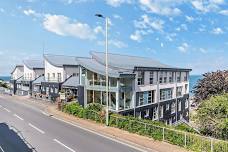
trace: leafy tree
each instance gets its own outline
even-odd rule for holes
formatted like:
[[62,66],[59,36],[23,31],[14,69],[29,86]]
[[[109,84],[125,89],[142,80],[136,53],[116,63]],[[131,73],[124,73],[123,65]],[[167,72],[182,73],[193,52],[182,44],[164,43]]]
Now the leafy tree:
[[216,95],[222,94],[224,93],[228,93],[228,70],[223,70],[225,71],[220,71],[208,73],[203,74],[203,78],[199,80],[197,84],[194,88],[193,91],[196,103],[200,103],[202,100],[209,99],[211,96]]
[[8,85],[2,81],[0,81],[0,87],[7,88],[8,88]]
[[196,121],[200,130],[202,134],[215,137],[218,138],[224,139],[228,139],[228,93],[225,94],[211,97],[211,98],[204,101],[200,105],[197,111],[196,117]]

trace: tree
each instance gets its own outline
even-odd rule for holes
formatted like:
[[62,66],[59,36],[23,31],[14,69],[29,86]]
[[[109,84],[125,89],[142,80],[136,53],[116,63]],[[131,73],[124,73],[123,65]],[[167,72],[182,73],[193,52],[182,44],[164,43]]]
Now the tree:
[[200,132],[205,135],[211,136],[217,138],[226,139],[227,141],[228,137],[228,93],[225,94],[211,97],[211,98],[206,100],[202,102],[198,108],[196,116],[196,121],[198,125]]
[[220,71],[208,73],[203,74],[203,78],[199,80],[197,84],[194,88],[193,91],[196,103],[200,103],[202,100],[209,99],[211,96],[216,95],[222,94],[224,93],[228,93],[228,70],[223,70],[225,71]]

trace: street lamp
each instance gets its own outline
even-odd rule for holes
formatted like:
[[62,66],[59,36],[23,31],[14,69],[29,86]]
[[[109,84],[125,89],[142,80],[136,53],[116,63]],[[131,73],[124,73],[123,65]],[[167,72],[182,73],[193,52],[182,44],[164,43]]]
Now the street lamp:
[[108,93],[109,95],[108,89],[109,85],[108,76],[108,24],[109,18],[107,17],[105,17],[101,14],[96,14],[95,16],[105,19],[105,50],[106,66],[105,70],[106,72],[106,126],[110,125],[109,124],[109,102],[108,98],[109,100]]

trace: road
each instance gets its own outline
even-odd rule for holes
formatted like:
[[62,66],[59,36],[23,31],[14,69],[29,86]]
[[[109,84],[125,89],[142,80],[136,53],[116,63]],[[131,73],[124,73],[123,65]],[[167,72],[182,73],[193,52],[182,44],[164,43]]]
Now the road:
[[97,134],[92,132],[70,124],[64,122],[51,117],[42,112],[39,108],[19,102],[14,99],[6,99],[0,97],[0,152],[23,152],[27,151],[50,152],[139,152],[146,151],[137,147],[103,136]]

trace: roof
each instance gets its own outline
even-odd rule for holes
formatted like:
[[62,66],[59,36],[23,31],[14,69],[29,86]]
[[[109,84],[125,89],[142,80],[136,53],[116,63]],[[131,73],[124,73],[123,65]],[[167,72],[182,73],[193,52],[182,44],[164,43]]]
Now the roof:
[[[105,75],[105,65],[98,62],[94,59],[90,58],[83,58],[79,57],[81,58],[77,58],[78,63],[82,66],[89,70],[97,73],[103,75]],[[120,74],[130,74],[130,72],[128,71],[124,71],[120,69],[114,69],[110,67],[108,69],[108,73],[110,77],[120,77]]]
[[33,84],[42,84],[40,83],[45,81],[45,77],[43,75],[35,79],[32,83]]
[[[126,55],[114,54],[110,53],[108,54],[109,66],[116,68],[114,67],[125,69],[133,69],[136,67],[149,67],[166,68],[176,68],[162,63],[156,60],[150,58],[134,56]],[[90,52],[90,53],[94,59],[103,64],[105,64],[105,53],[101,52]]]
[[54,66],[61,67],[65,65],[78,65],[77,60],[76,62],[76,57],[74,56],[56,55],[50,54],[45,54],[44,57],[48,62]]
[[12,72],[11,71],[11,75],[16,69],[17,68],[21,68],[19,67],[23,68],[23,65],[16,65]]
[[27,68],[28,67],[30,69],[43,69],[44,68],[44,64],[42,60],[25,60],[23,61]]
[[65,81],[62,85],[62,87],[77,87],[79,84],[79,78],[75,76],[73,76],[71,77]]

